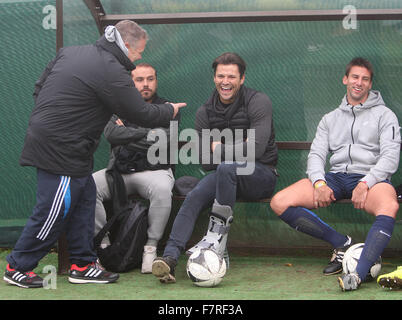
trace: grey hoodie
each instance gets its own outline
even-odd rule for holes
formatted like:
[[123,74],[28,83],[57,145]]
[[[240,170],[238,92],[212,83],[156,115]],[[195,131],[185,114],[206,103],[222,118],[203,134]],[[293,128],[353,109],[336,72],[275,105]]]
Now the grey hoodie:
[[324,115],[317,128],[316,135],[311,146],[307,164],[307,174],[312,183],[318,180],[324,180],[327,155],[329,154],[330,172],[336,172],[357,173],[365,175],[361,180],[366,181],[369,188],[377,183],[386,179],[390,179],[392,174],[396,172],[399,164],[401,143],[400,129],[397,117],[390,109],[386,107],[379,91],[371,90],[367,100],[362,104],[352,106],[348,103],[345,95],[340,106],[336,109]]

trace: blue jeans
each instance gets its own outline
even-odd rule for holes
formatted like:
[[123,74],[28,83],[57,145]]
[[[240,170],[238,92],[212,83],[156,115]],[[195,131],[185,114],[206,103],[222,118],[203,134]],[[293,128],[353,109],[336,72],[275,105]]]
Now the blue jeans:
[[256,201],[260,199],[270,197],[274,191],[276,183],[277,177],[274,171],[265,164],[255,163],[255,171],[250,175],[237,175],[237,168],[243,165],[236,163],[227,163],[223,162],[217,168],[217,170],[204,177],[190,193],[186,197],[175,219],[163,256],[169,256],[177,260],[185,248],[186,244],[190,238],[200,212],[212,206],[215,199],[221,205],[225,205],[233,208],[237,198],[242,198],[249,201]]

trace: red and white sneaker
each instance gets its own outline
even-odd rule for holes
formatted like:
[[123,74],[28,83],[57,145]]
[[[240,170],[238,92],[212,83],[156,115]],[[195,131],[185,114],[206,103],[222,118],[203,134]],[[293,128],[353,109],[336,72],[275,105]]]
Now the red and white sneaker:
[[91,263],[86,266],[82,267],[78,267],[76,264],[72,264],[69,273],[69,277],[68,279],[70,283],[78,284],[91,283],[111,283],[115,282],[119,278],[119,274],[106,271],[106,270],[97,267],[96,263]]
[[43,279],[34,273],[33,271],[21,272],[15,269],[11,268],[9,264],[7,264],[6,270],[3,279],[8,283],[12,285],[15,285],[24,288],[39,288],[43,287]]

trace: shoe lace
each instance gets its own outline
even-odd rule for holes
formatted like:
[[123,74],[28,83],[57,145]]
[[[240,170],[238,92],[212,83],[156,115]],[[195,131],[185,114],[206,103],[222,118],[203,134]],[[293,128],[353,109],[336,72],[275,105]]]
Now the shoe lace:
[[26,272],[26,275],[30,278],[36,277],[37,275],[32,271],[28,271],[30,272]]
[[333,254],[330,261],[333,262],[342,262],[344,255],[344,251],[342,251],[338,249],[334,249]]
[[105,269],[101,264],[98,258],[96,261],[91,264],[91,266],[98,270],[106,271],[105,270]]

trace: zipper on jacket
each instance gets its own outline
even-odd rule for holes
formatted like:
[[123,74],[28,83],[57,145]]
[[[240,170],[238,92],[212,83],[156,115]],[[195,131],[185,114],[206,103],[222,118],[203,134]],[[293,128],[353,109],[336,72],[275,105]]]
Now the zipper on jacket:
[[[353,116],[353,120],[351,128],[351,132],[352,144],[349,144],[348,156],[350,160],[350,164],[353,164],[353,161],[351,155],[351,145],[355,143],[354,142],[353,130],[356,118],[354,111],[354,106],[352,106],[351,109]],[[349,164],[347,164],[346,167],[346,172],[347,172]]]
[[395,138],[395,128],[396,127],[392,126],[392,140],[396,139]]
[[353,118],[352,127],[351,125],[351,130],[352,144],[354,144],[354,141],[353,130],[356,118],[354,111],[354,106],[352,106],[351,111],[352,109]]
[[[350,160],[350,164],[353,164],[353,161],[351,155],[351,144],[349,144],[348,156]],[[348,172],[348,168],[349,164],[347,164],[345,170],[346,174]]]

